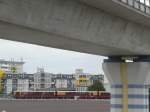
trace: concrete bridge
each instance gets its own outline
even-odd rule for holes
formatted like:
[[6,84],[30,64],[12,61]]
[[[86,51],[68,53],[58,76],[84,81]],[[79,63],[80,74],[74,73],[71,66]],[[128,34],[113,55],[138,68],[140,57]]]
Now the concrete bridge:
[[[150,65],[149,61],[150,49],[150,13],[149,0],[0,0],[0,38],[29,43],[52,47],[94,54],[106,56],[111,57],[103,63],[103,67],[106,74],[109,80],[112,85],[112,98],[111,102],[112,106],[111,111],[114,112],[148,112],[148,88],[149,80],[147,80],[150,75]],[[127,63],[123,56],[132,56],[134,63]]]

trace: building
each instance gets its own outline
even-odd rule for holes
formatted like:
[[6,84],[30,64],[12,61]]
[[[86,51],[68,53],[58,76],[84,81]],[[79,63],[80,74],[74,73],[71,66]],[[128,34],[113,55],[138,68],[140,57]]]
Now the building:
[[27,74],[16,74],[12,73],[14,74],[6,74],[4,80],[4,93],[8,95],[12,93],[14,91],[21,91],[19,92],[25,91],[29,91],[29,75]]
[[16,79],[17,83],[17,91],[23,92],[21,91],[25,92],[29,91],[29,74],[16,74],[17,81]]
[[91,75],[90,78],[91,83],[93,84],[97,82],[100,82],[104,84],[104,75],[100,74],[98,75]]
[[6,79],[5,86],[4,94],[5,92],[5,94],[9,94],[12,93],[13,89],[13,80],[11,79]]
[[20,74],[18,73],[23,73],[23,67],[24,63],[21,59],[21,61],[17,61],[11,60],[12,61],[7,61],[3,59],[0,59],[0,69],[4,71],[6,72],[4,73],[15,73]]
[[67,83],[67,79],[56,79],[56,88],[59,89],[67,89],[68,88]]
[[17,74],[6,74],[4,79],[5,81],[4,80],[5,85],[4,83],[5,87],[3,88],[5,88],[4,92],[6,93],[4,94],[8,94],[7,95],[12,93],[13,91],[17,91]]
[[43,90],[50,90],[51,89],[52,81],[52,74],[50,73],[45,73],[43,68],[37,68],[37,72],[33,74],[35,75],[33,76],[34,82],[33,81],[34,84],[34,91]]
[[71,91],[69,90],[74,91],[75,90],[75,86],[74,81],[75,79],[73,75],[71,74],[56,74],[54,78],[53,79],[55,83],[56,90],[64,90]]
[[33,83],[34,87],[33,86],[35,92],[36,91],[42,91],[40,90],[47,91],[63,90],[67,90],[67,91],[71,90],[75,90],[75,83],[74,85],[75,77],[71,74],[56,74],[48,73],[44,72],[44,69],[42,68],[38,68],[36,73],[33,74],[33,81],[34,79]]
[[29,80],[29,91],[34,91],[34,74],[28,74]]
[[90,86],[95,83],[98,82],[104,83],[104,75],[100,74],[98,75],[94,75],[89,73],[85,73],[84,74],[83,69],[77,69],[76,68],[75,73],[74,75],[76,80],[75,79],[76,91],[87,91],[89,86]]
[[78,74],[78,78],[76,80],[76,91],[87,91],[88,86],[90,86],[91,85],[89,76],[91,76],[86,74],[82,73],[84,74]]
[[22,73],[19,74],[15,73],[6,73],[5,77],[4,78],[4,87],[5,93],[9,95],[10,94],[14,91],[26,92],[29,91],[60,91],[58,90],[65,91],[87,91],[88,87],[93,84],[97,82],[104,82],[104,75],[98,74],[100,75],[95,75],[87,73],[84,73],[83,70],[79,69],[75,71],[77,72],[73,74],[58,74],[46,73],[43,68],[38,68],[36,73],[32,74],[28,74]]

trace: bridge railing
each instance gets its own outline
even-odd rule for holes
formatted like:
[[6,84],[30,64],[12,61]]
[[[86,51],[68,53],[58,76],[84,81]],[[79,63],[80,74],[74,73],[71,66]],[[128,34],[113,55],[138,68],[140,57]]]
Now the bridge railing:
[[134,8],[139,11],[144,13],[150,15],[150,0],[118,0],[118,1],[123,3],[129,6]]

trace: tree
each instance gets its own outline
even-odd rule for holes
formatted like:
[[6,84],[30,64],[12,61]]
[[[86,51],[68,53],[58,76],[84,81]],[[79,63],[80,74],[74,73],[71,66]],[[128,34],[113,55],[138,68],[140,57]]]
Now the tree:
[[17,67],[11,67],[11,71],[14,73],[15,73],[17,69],[15,68]]
[[4,89],[4,83],[3,79],[5,75],[5,72],[4,71],[0,69],[0,94],[2,94]]
[[88,87],[88,91],[105,91],[105,89],[102,83],[100,82],[95,82],[94,84]]

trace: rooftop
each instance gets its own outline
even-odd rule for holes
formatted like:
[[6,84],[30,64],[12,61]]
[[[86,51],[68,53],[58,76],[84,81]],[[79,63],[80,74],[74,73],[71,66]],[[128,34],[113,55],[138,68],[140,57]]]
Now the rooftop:
[[0,59],[0,64],[24,64],[26,62],[20,61],[10,61],[2,59]]

